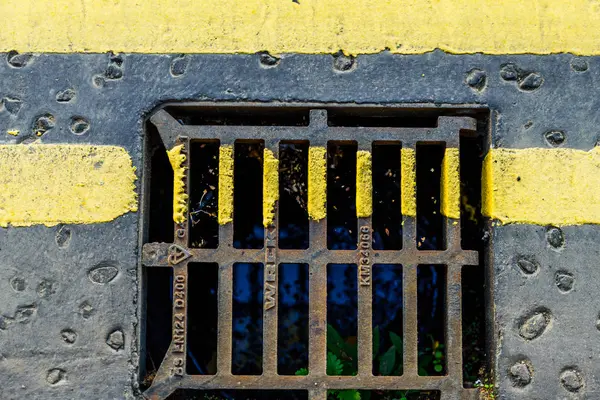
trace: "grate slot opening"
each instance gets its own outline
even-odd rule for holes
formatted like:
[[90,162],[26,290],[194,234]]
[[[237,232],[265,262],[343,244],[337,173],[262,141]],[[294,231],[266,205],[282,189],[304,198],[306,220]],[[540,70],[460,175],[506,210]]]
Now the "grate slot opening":
[[217,218],[218,208],[218,188],[219,142],[192,141],[190,147],[190,166],[189,177],[190,181],[189,220],[190,248],[217,248],[219,240],[218,232],[219,230]]
[[227,106],[197,107],[184,107],[186,106],[167,107],[164,109],[183,125],[220,125],[243,126],[308,126],[309,122],[309,108],[303,107],[271,107],[267,106],[259,107],[245,107],[240,105],[235,107]]
[[187,332],[186,373],[193,375],[212,375],[216,374],[217,346],[217,329],[218,307],[217,302],[218,280],[218,265],[214,263],[190,263],[188,269],[188,295]]
[[479,136],[472,137],[460,136],[460,169],[461,191],[461,247],[464,249],[481,251],[483,248],[483,241],[482,241],[484,225],[481,213],[481,180],[482,166],[484,155],[483,138]]
[[309,273],[308,264],[279,264],[279,295],[278,318],[278,375],[290,375],[303,374],[303,370],[308,370],[308,350],[309,322],[308,285]]
[[474,387],[476,381],[485,375],[486,361],[486,326],[485,321],[486,315],[486,307],[484,287],[484,269],[482,265],[477,266],[463,266],[462,271],[462,330],[463,334],[462,338],[463,360],[463,383],[464,387],[469,388]]
[[172,317],[173,269],[166,267],[158,267],[154,268],[147,268],[144,273],[146,286],[145,301],[146,305],[145,312],[145,367],[141,375],[143,377],[140,386],[144,389],[150,386],[169,348],[172,338],[172,333],[171,329]]
[[433,113],[425,113],[421,110],[412,110],[406,109],[402,110],[390,108],[380,108],[354,107],[352,108],[338,108],[328,109],[328,125],[334,127],[428,127],[433,128],[437,126],[437,115]]
[[151,178],[149,179],[148,234],[148,242],[173,242],[174,238],[173,221],[172,217],[173,211],[173,187],[174,173],[168,158],[165,147],[161,140],[157,130],[153,125],[149,124],[146,137],[149,156],[148,174]]
[[[486,339],[487,335],[486,322],[487,314],[484,253],[484,222],[481,212],[481,173],[485,147],[483,134],[474,136],[460,136],[461,215],[461,245],[463,249],[475,250],[479,252],[479,266],[463,266],[462,271],[462,320],[463,380],[463,387],[472,388],[477,380],[486,375],[485,369],[487,368]],[[485,126],[478,130],[485,131]]]
[[357,358],[358,309],[357,264],[328,264],[327,270],[327,375],[355,375],[358,371]]
[[233,311],[232,316],[233,320],[232,343],[232,374],[237,375],[262,375],[263,345],[263,276],[264,272],[263,264],[255,263],[235,263],[233,267]]
[[327,400],[359,399],[378,400],[393,400],[397,399],[406,400],[440,400],[441,392],[436,390],[430,391],[408,390],[351,390],[329,390],[327,396]]
[[279,172],[280,176],[279,197],[279,217],[278,221],[279,235],[279,248],[286,249],[307,249],[309,245],[309,222],[307,209],[308,195],[308,152],[309,142],[286,143],[280,144],[279,155]]
[[440,210],[441,200],[441,169],[445,148],[444,144],[428,142],[417,143],[416,150],[416,179],[417,201],[417,248],[420,250],[441,250],[445,249],[444,220]]
[[402,266],[398,264],[391,264],[387,265],[375,264],[373,270],[373,374],[384,376],[399,376],[403,375],[403,296]]
[[446,290],[447,268],[442,265],[419,265],[417,269],[417,283],[418,287],[417,304],[418,348],[418,372],[420,376],[434,376],[445,375],[446,371]]
[[402,221],[400,195],[400,158],[401,144],[374,144],[372,148],[373,190],[373,213],[372,218],[373,240],[373,250],[400,250],[402,246]]
[[308,400],[308,392],[300,390],[213,390],[178,389],[166,400]]
[[329,142],[327,154],[327,247],[331,250],[341,249],[346,250],[352,250],[357,248],[357,237],[356,194],[356,162],[358,146],[355,142]]
[[234,152],[234,202],[233,231],[234,247],[240,249],[259,249],[263,247],[264,237],[264,231],[262,221],[262,204],[263,198],[262,189],[263,159],[264,143],[255,141],[251,142],[236,141]]

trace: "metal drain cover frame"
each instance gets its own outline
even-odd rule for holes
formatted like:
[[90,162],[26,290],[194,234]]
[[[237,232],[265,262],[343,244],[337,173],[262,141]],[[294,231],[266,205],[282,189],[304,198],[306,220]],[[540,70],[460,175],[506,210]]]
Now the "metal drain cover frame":
[[[219,226],[219,245],[217,249],[188,248],[188,219],[174,226],[174,243],[144,243],[142,253],[143,268],[173,267],[173,306],[172,341],[151,386],[144,394],[149,399],[164,399],[177,389],[275,389],[308,390],[310,399],[326,400],[328,390],[341,389],[386,390],[440,390],[442,399],[476,399],[480,395],[478,389],[463,389],[461,275],[463,265],[479,265],[479,252],[461,249],[461,227],[457,220],[444,219],[446,250],[418,250],[417,245],[416,218],[402,215],[402,250],[371,250],[372,218],[358,218],[359,242],[356,250],[328,250],[327,245],[327,219],[309,222],[310,246],[304,250],[278,249],[277,209],[274,224],[265,228],[265,241],[263,249],[233,249],[233,222]],[[358,372],[356,376],[330,376],[326,374],[327,275],[326,266],[333,263],[355,264],[369,274],[374,259],[380,264],[401,264],[403,268],[404,334],[404,371],[402,376],[373,376],[372,371],[372,289],[370,279],[358,284]],[[218,140],[221,145],[232,145],[239,139],[264,141],[265,147],[278,157],[280,141],[309,141],[311,146],[326,146],[329,141],[356,141],[360,150],[370,150],[374,141],[401,143],[402,148],[415,149],[419,142],[445,142],[448,148],[459,148],[460,131],[471,133],[476,132],[476,121],[473,117],[453,116],[440,116],[436,127],[348,127],[328,126],[326,108],[337,107],[331,104],[295,105],[310,109],[308,126],[183,125],[162,107],[152,114],[148,121],[157,128],[166,149],[183,144],[182,153],[187,156],[183,162],[185,191],[189,197],[190,183],[187,172],[190,164],[189,150],[191,140]],[[232,351],[232,307],[233,263],[264,263],[265,286],[275,287],[275,292],[268,295],[273,301],[266,302],[263,311],[263,375],[235,375],[231,373]],[[277,265],[281,263],[304,263],[309,265],[309,376],[285,376],[277,374]],[[186,336],[188,263],[218,263],[218,316],[217,371],[215,375],[186,375]],[[441,264],[447,266],[446,295],[446,312],[447,374],[443,376],[418,376],[417,315],[417,266],[421,264]],[[240,103],[228,104],[219,103],[219,106],[240,107]],[[248,107],[261,108],[261,104],[243,104]],[[282,107],[295,107],[289,104],[278,104]],[[198,104],[176,103],[177,106]]]

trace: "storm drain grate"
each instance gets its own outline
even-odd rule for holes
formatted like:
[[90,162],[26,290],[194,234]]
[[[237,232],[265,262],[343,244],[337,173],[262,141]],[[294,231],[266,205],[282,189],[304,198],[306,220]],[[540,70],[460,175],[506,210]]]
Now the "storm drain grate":
[[[161,326],[146,326],[146,330],[170,330],[171,340],[162,360],[152,360],[155,369],[144,395],[151,399],[167,399],[174,391],[277,390],[306,391],[310,399],[325,399],[331,391],[353,389],[371,391],[409,390],[425,394],[414,399],[476,399],[479,391],[463,386],[463,363],[461,277],[463,266],[480,266],[480,254],[475,250],[463,250],[461,243],[461,183],[459,173],[460,135],[475,135],[477,122],[473,117],[449,116],[404,119],[402,124],[388,114],[378,117],[335,106],[221,106],[204,119],[182,106],[180,114],[164,107],[153,114],[149,122],[156,128],[173,167],[173,234],[167,220],[148,236],[152,242],[143,245],[142,263],[146,273],[160,270],[165,302],[170,303],[171,313]],[[307,368],[296,374],[283,374],[278,361],[278,321],[280,268],[286,265],[304,265],[307,271]],[[327,359],[328,349],[328,272],[342,265],[354,281],[356,293],[356,370],[348,374],[331,374]],[[402,308],[401,358],[398,369],[382,374],[385,364],[374,365],[374,335],[379,341],[379,332],[373,331],[374,271],[380,266],[398,266]],[[239,266],[260,271],[253,275],[262,285],[262,310],[244,310],[247,315],[258,312],[262,318],[262,336],[261,365],[257,370],[238,368],[231,363],[234,356],[234,270]],[[423,372],[420,366],[419,308],[418,287],[421,270],[438,272],[444,283],[435,296],[444,296],[441,326],[445,345],[444,356],[431,375]],[[307,214],[305,221],[292,211],[284,215],[280,198],[281,171],[293,169],[289,148],[304,157],[306,164],[296,177],[294,195]],[[191,344],[190,318],[195,318],[194,326],[216,326],[215,336],[204,344],[214,349],[211,367],[195,368],[188,348]],[[387,168],[389,177],[398,175],[398,197],[390,196],[391,191],[372,189],[380,183],[371,175],[374,168]],[[236,173],[258,175],[257,188],[245,183],[246,194],[237,192]],[[344,184],[336,169],[353,168],[353,184]],[[378,212],[376,204],[391,201],[398,205],[390,215]],[[260,160],[258,168],[238,157],[238,148]],[[154,299],[148,294],[145,311],[151,314]],[[258,220],[264,227],[258,232],[249,221]],[[301,232],[290,242],[290,226]],[[207,310],[190,310],[190,300]],[[337,189],[339,203],[327,201]],[[423,204],[434,204],[433,210],[421,210]],[[210,308],[212,317],[197,317]],[[219,282],[214,289],[202,280]],[[420,217],[425,211],[429,213],[427,221]],[[202,169],[193,166],[202,160]],[[154,189],[149,196],[160,196]]]

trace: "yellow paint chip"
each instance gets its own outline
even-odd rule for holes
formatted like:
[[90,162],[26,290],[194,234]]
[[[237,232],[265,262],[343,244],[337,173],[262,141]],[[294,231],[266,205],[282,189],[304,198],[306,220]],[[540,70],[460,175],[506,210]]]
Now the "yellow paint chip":
[[60,223],[85,224],[108,222],[128,212],[137,212],[137,195],[135,189],[136,174],[130,156],[123,148],[115,146],[74,145],[58,144],[38,144],[24,145],[0,145],[0,227],[41,225],[52,226]]
[[[545,54],[566,52],[587,55],[600,55],[600,3],[596,0],[529,0],[475,0],[467,1],[445,0],[353,0],[301,0],[300,5],[288,0],[196,0],[192,1],[138,0],[93,1],[89,0],[2,0],[0,4],[3,26],[0,32],[0,53],[15,50],[26,52],[102,53],[107,51],[145,53],[252,53],[267,50],[273,53],[334,53],[341,49],[350,54],[375,53],[388,49],[392,53],[419,54],[438,49],[454,53],[520,54],[526,53]],[[31,21],[44,21],[38,27]]]
[[186,221],[187,207],[187,202],[188,196],[185,192],[185,176],[186,172],[184,166],[182,165],[186,159],[186,155],[181,153],[184,147],[183,144],[172,147],[174,148],[167,151],[170,162],[174,172],[173,204],[173,218],[174,222],[179,224]]
[[276,158],[271,150],[264,148],[263,173],[263,223],[264,227],[270,226],[274,221],[276,203],[279,198],[279,160]]
[[18,136],[20,132],[19,130],[8,130],[7,133],[8,134],[12,136]]
[[371,152],[361,150],[357,152],[356,188],[356,207],[357,217],[370,217],[372,214],[372,161]]
[[441,175],[441,214],[452,219],[460,219],[460,178],[459,155],[459,148],[446,148],[442,164]]
[[218,223],[222,225],[229,223],[233,221],[233,210],[234,206],[233,193],[234,187],[233,178],[234,174],[233,159],[233,147],[230,145],[222,145],[219,149],[219,169],[218,192]]
[[404,216],[412,217],[416,217],[416,157],[414,149],[406,148],[401,148],[401,211]]
[[317,221],[326,218],[326,192],[327,188],[326,179],[327,168],[326,159],[326,148],[322,147],[311,147],[309,148],[308,163],[308,213],[310,218]]
[[600,224],[600,147],[587,151],[568,149],[552,149],[530,148],[528,149],[491,149],[484,160],[482,175],[482,211],[485,216],[498,220],[502,223],[525,223],[543,225],[576,225],[589,223]]

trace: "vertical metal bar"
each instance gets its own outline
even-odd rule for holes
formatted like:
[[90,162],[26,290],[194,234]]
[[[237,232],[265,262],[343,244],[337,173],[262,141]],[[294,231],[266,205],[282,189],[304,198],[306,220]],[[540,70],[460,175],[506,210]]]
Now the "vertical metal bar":
[[371,217],[359,219],[358,275],[358,313],[357,317],[358,331],[358,335],[357,339],[358,345],[358,376],[368,376],[372,375],[373,346],[372,337],[372,324],[373,320],[372,297],[372,251],[371,247],[372,241],[372,226]]
[[[233,278],[233,263],[227,263],[225,264],[219,264],[218,317],[217,352],[217,375],[232,375],[232,330]],[[221,232],[226,228],[231,230],[231,223],[225,226],[221,226]]]
[[[318,378],[326,375],[326,346],[327,312],[327,266],[321,257],[315,257],[312,261],[309,268],[309,372],[312,377]],[[311,251],[315,254],[326,253],[326,240],[327,236],[325,219],[320,221],[310,221],[310,229]]]
[[[410,254],[418,251],[416,247],[416,209],[416,153],[415,144],[403,142],[401,152],[401,191],[402,223],[403,227],[402,234],[402,251]],[[417,265],[403,265],[403,333],[404,347],[403,374],[407,376],[418,376],[418,334],[417,311]]]
[[[327,325],[327,265],[325,259],[327,252],[327,230],[326,219],[310,220],[309,227],[310,250],[314,256],[309,267],[309,373],[311,377],[318,379],[326,375],[326,355],[327,349],[326,345]],[[309,133],[311,137],[311,146],[327,147],[327,110],[310,110],[310,118]],[[310,398],[326,399],[327,391],[318,390]],[[311,188],[309,183],[309,197]]]
[[477,389],[458,389],[454,392],[442,392],[442,400],[448,399],[449,400],[454,400],[456,397],[456,393],[457,392],[460,392],[460,400],[481,400],[480,391]]
[[[177,264],[177,260],[173,267],[173,297],[172,342],[169,349],[172,357],[172,364],[167,368],[171,376],[181,378],[186,372],[187,337],[188,289],[189,280],[188,271],[188,264],[185,260]],[[182,145],[181,154],[184,158],[180,165],[183,170],[184,197],[186,202],[185,213],[185,219],[178,223],[174,221],[174,244],[182,247],[176,251],[179,251],[183,248],[187,248],[189,235],[188,228],[188,215],[187,211],[189,206],[188,202],[190,190],[189,185],[190,145],[189,138],[179,136],[176,141],[176,145]],[[173,261],[178,259],[170,256]]]
[[309,390],[309,400],[327,400],[327,389],[311,389],[313,390]]
[[[404,360],[403,375],[410,377],[418,375],[418,336],[417,313],[417,265],[403,265],[403,314],[404,330],[403,334],[404,344]],[[415,242],[413,241],[413,247]]]
[[447,265],[446,310],[446,320],[447,324],[446,335],[446,360],[447,374],[452,377],[457,382],[457,386],[462,387],[462,305],[461,274],[462,266],[458,265]]
[[[232,375],[232,362],[233,300],[233,262],[219,263],[218,290],[218,319],[217,350],[217,375]],[[222,210],[219,209],[219,248],[231,248],[233,245],[233,238],[234,228],[232,220],[233,212],[221,221],[221,214]],[[219,159],[219,190],[230,190],[228,185],[222,185],[221,168],[223,164],[221,159]],[[222,138],[220,142],[220,146],[234,146],[235,139],[225,140]],[[226,173],[232,175],[229,178],[233,179],[233,165],[226,163],[232,169]],[[233,208],[233,204],[228,203],[224,206]],[[223,205],[219,196],[219,208]],[[232,195],[229,200],[233,201]],[[222,223],[229,220],[231,222]],[[221,158],[221,149],[219,156]],[[218,262],[221,260],[213,260]]]
[[[265,253],[263,299],[263,375],[277,375],[278,307],[278,264],[277,259],[278,237],[278,201],[275,204],[275,217],[273,223],[266,227],[264,233],[264,249]],[[275,158],[279,158],[279,142],[265,143],[265,149],[272,151]],[[267,165],[263,165],[264,171]],[[267,184],[263,180],[263,185]],[[276,173],[279,174],[278,168]],[[278,185],[276,190],[279,191]]]
[[373,349],[372,334],[373,311],[372,306],[372,203],[373,196],[372,183],[372,155],[367,153],[371,151],[371,143],[359,143],[359,150],[365,157],[360,163],[357,158],[357,203],[360,195],[364,210],[360,210],[359,204],[357,204],[358,219],[358,269],[357,274],[358,282],[357,339],[358,361],[358,376],[372,376]]

